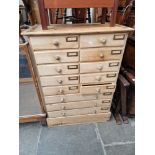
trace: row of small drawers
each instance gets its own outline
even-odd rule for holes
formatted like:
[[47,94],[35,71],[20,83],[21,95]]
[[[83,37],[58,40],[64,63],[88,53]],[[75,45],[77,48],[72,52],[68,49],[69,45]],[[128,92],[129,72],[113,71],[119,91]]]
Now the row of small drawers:
[[116,82],[118,74],[118,72],[110,72],[106,73],[96,73],[88,74],[72,75],[55,76],[44,76],[40,77],[41,86],[43,87],[48,86],[55,86],[72,85],[76,85],[80,83],[83,84],[96,84],[108,82]]
[[117,33],[119,34],[100,34],[84,35],[80,35],[70,36],[72,35],[66,36],[34,36],[30,37],[30,42],[34,51],[36,50],[55,49],[66,49],[73,48],[71,49],[78,48],[87,48],[98,47],[102,47],[111,46],[109,47],[116,46],[124,46],[125,42],[126,42],[127,34]]
[[82,85],[78,86],[80,85],[71,85],[63,86],[47,87],[42,87],[43,92],[45,96],[55,95],[70,94],[78,93],[85,94],[94,94],[99,93],[114,92],[115,90],[115,83],[113,82],[114,83],[110,82],[112,83],[108,83],[105,85],[87,85],[89,86]]
[[37,64],[41,64],[58,63],[77,62],[83,62],[100,61],[114,60],[118,60],[122,59],[123,53],[124,48],[120,47],[114,47],[116,48],[110,47],[106,47],[104,48],[92,48],[88,49],[74,50],[69,49],[67,50],[51,50],[35,51],[34,53],[35,59]]
[[120,60],[115,60],[113,61],[107,61],[99,62],[81,63],[72,63],[56,64],[38,65],[38,71],[40,76],[53,75],[61,75],[70,74],[87,73],[96,73],[109,72],[118,71],[121,63],[120,64]]

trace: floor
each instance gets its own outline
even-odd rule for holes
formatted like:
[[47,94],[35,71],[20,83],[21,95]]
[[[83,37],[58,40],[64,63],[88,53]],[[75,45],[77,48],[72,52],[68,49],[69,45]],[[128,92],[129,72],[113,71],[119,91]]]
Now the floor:
[[65,126],[56,127],[50,128],[43,126],[39,123],[34,123],[20,124],[20,128],[19,132],[20,138],[19,137],[20,151],[20,155],[135,155],[135,137],[134,133],[135,127],[135,123],[134,119],[129,119],[129,124],[116,125],[114,118],[108,122],[104,123],[96,123],[79,125]]
[[[135,123],[134,119],[130,119],[128,124],[116,125],[115,120],[112,118],[111,120],[105,123],[96,123],[79,125],[65,126],[49,128],[47,126],[43,126],[39,123],[32,123],[20,124],[19,129],[19,137],[20,155],[135,155]],[[35,89],[33,84],[29,84],[25,85],[20,85],[20,92],[19,96],[20,106],[19,104],[20,110],[20,115],[28,115],[40,113],[39,101],[38,100]]]

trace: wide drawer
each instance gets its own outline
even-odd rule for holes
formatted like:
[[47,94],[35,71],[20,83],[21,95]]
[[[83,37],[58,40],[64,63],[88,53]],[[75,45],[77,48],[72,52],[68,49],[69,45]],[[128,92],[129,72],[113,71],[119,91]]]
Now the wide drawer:
[[83,101],[87,101],[99,99],[112,99],[113,95],[113,91],[112,91],[110,92],[109,92],[101,94],[85,95],[79,93],[77,94],[68,94],[64,95],[48,96],[44,96],[45,100],[46,105],[47,104],[62,103],[72,102]]
[[115,90],[116,85],[113,83],[108,83],[104,85],[94,85],[88,86],[82,85],[80,88],[80,93],[83,94],[92,94],[105,93],[114,92]]
[[79,60],[79,51],[77,50],[46,50],[42,51],[38,51],[34,52],[35,59],[37,64],[44,64],[53,63],[68,62],[78,62]]
[[127,35],[128,34],[122,33],[118,33],[116,34],[102,34],[82,35],[80,37],[80,48],[98,47],[111,46],[125,46]]
[[78,63],[74,63],[72,64],[59,64],[53,65],[55,64],[42,65],[38,65],[38,71],[40,76],[52,75],[56,75],[71,74],[75,74],[79,73],[79,65]]
[[116,48],[110,47],[106,47],[104,48],[97,48],[81,49],[80,52],[80,61],[83,62],[96,61],[100,61],[115,60],[122,60],[123,52],[124,52],[124,48],[120,47],[114,47]]
[[65,85],[74,85],[79,83],[79,75],[65,75],[61,76],[44,76],[40,77],[40,81],[42,86],[50,86]]
[[109,120],[111,115],[111,112],[109,112],[107,113],[91,114],[83,115],[71,116],[65,117],[51,118],[47,118],[47,123],[49,128],[50,127],[58,125],[69,125],[74,124],[87,123],[100,122],[104,122]]
[[94,84],[106,82],[115,82],[117,80],[118,72],[110,72],[106,73],[99,73],[85,74],[81,74],[80,77],[80,83],[83,84],[87,84],[87,83],[89,84],[94,83]]
[[65,110],[57,111],[47,112],[48,117],[57,117],[70,116],[79,115],[94,114],[105,112],[104,110],[101,110],[101,107],[95,107],[93,108],[85,108],[79,109]]
[[53,111],[66,110],[77,109],[86,108],[97,107],[101,107],[101,109],[106,111],[110,110],[111,104],[111,99],[105,99],[103,100],[98,100],[84,101],[72,102],[64,103],[48,104],[46,106],[47,112]]
[[77,85],[73,85],[69,86],[61,86],[47,87],[43,87],[42,89],[45,96],[56,95],[69,94],[78,93],[79,91],[79,86]]
[[119,61],[107,61],[103,62],[99,62],[85,63],[80,63],[80,73],[97,73],[99,72],[112,71],[110,72],[114,71],[118,72],[120,67],[121,62]]
[[33,50],[43,50],[48,49],[46,50],[51,49],[66,49],[71,48],[69,49],[78,48],[79,46],[79,37],[77,36],[72,36],[68,35],[70,36],[40,36],[42,37],[38,36],[34,36],[30,37],[30,42]]

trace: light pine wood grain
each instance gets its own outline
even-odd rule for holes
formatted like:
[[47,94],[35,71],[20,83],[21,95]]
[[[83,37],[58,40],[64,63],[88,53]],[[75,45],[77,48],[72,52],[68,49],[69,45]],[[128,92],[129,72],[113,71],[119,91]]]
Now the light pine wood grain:
[[114,60],[118,60],[122,59],[122,57],[124,52],[124,48],[120,47],[106,47],[102,48],[97,48],[81,49],[80,52],[80,61],[82,62],[101,61]]
[[73,102],[77,101],[75,102],[80,101],[86,101],[100,99],[112,99],[113,95],[113,92],[110,93],[112,94],[102,94],[94,95],[96,94],[90,95],[83,95],[79,93],[77,94],[72,94],[62,95],[50,96],[46,96],[44,97],[45,99],[46,104],[50,104],[61,103]]
[[79,86],[77,85],[68,85],[66,86],[59,86],[49,87],[45,87],[41,88],[43,89],[43,92],[45,96],[56,95],[70,94],[79,93]]
[[62,103],[50,104],[46,105],[46,108],[48,112],[53,111],[65,110],[78,109],[87,108],[96,107],[100,107],[103,109],[101,110],[106,110],[110,108],[111,104],[111,99],[105,99],[103,100],[96,100],[84,101],[74,102]]
[[37,64],[43,64],[54,63],[59,64],[57,63],[72,62],[78,62],[79,60],[79,50],[44,50],[42,51],[35,51],[34,53],[35,59]]
[[65,75],[61,76],[46,76],[40,77],[41,85],[44,86],[52,86],[67,85],[74,85],[79,84],[79,75]]
[[121,61],[119,60],[115,61],[109,61],[97,62],[81,63],[80,64],[80,73],[95,73],[110,72],[114,72],[112,71],[118,72],[121,64]]
[[83,115],[71,116],[65,117],[51,118],[47,118],[47,122],[49,128],[50,127],[57,125],[55,126],[60,125],[66,125],[86,123],[100,122],[104,122],[109,120],[111,115],[111,114],[109,111],[108,113],[92,114]]

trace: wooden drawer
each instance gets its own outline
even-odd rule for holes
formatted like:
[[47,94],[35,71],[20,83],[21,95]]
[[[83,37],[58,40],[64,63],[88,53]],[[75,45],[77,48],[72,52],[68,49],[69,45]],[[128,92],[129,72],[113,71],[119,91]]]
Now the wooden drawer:
[[70,116],[79,115],[94,114],[105,112],[104,110],[101,110],[101,107],[96,107],[92,108],[88,108],[76,109],[68,110],[54,111],[46,113],[48,114],[48,117],[59,117]]
[[44,96],[45,100],[46,105],[47,104],[62,103],[72,102],[83,101],[87,101],[99,99],[112,99],[113,96],[113,92],[111,91],[112,92],[101,93],[103,94],[84,95],[79,93],[77,94],[69,94],[65,95],[49,96]]
[[38,51],[34,52],[35,59],[37,64],[44,64],[53,63],[68,62],[78,62],[79,60],[79,51],[75,50],[46,50],[42,51]]
[[120,67],[121,62],[119,61],[107,61],[103,62],[99,62],[85,63],[80,63],[80,73],[97,73],[99,72],[112,71],[110,72],[114,71],[118,72]]
[[102,100],[98,100],[84,101],[72,102],[64,103],[48,104],[47,103],[46,108],[48,112],[53,111],[66,110],[77,109],[86,108],[97,107],[101,107],[102,110],[108,111],[110,109],[111,105],[111,99],[106,99]]
[[100,61],[115,60],[122,60],[123,52],[124,52],[124,48],[120,47],[114,47],[116,48],[110,47],[106,47],[104,48],[97,48],[81,49],[80,52],[80,61],[83,62],[96,61]]
[[83,115],[71,116],[65,117],[51,118],[47,118],[47,122],[49,128],[50,127],[57,125],[69,125],[74,124],[87,123],[100,122],[104,122],[109,120],[111,115],[111,113],[109,112],[107,113],[91,114]]
[[52,75],[56,75],[71,74],[75,74],[79,73],[79,64],[77,63],[72,63],[70,64],[61,64],[53,65],[55,64],[42,65],[38,65],[38,71],[40,76]]
[[61,76],[46,76],[40,77],[40,81],[42,86],[50,86],[65,85],[74,85],[79,84],[79,75],[65,75]]
[[80,88],[80,93],[83,94],[96,94],[101,93],[114,92],[115,90],[116,85],[113,83],[109,83],[108,85],[108,83],[104,85],[90,85],[92,86],[82,85]]
[[82,35],[80,37],[80,48],[98,47],[111,46],[125,46],[127,35],[128,34],[123,33],[119,33],[117,34],[102,34]]
[[79,37],[77,36],[72,36],[68,35],[70,36],[34,36],[30,37],[30,42],[33,50],[35,51],[35,50],[56,49],[64,49],[73,48],[71,49],[78,48],[79,46]]
[[115,82],[117,79],[118,73],[116,72],[109,72],[107,73],[99,73],[85,74],[81,74],[80,77],[80,83],[83,84],[89,84],[93,83],[94,84],[106,82]]
[[45,96],[56,95],[69,94],[78,93],[79,91],[79,86],[77,85],[73,85],[69,86],[62,86],[48,87],[43,87],[42,89]]

